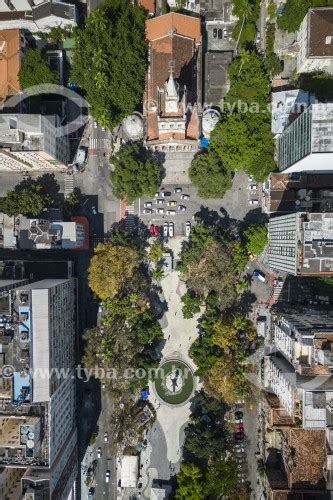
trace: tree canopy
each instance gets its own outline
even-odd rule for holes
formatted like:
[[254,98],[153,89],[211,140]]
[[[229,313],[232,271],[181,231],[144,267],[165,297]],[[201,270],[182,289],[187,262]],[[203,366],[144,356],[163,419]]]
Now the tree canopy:
[[23,89],[27,89],[35,85],[46,84],[55,84],[59,83],[59,76],[57,72],[51,70],[48,63],[46,59],[44,59],[40,51],[36,49],[28,49],[23,57],[20,70],[18,76],[19,82]]
[[133,277],[134,271],[139,266],[139,254],[135,249],[123,246],[119,246],[107,243],[102,243],[97,245],[94,255],[91,260],[88,272],[88,280],[89,286],[96,295],[101,299],[106,299],[114,297],[125,283]]
[[152,197],[160,185],[162,173],[160,164],[146,151],[137,144],[131,144],[122,147],[116,155],[111,158],[113,169],[110,173],[113,188],[113,192],[116,197],[120,199],[125,198],[128,203],[132,203],[136,199],[144,195]]
[[175,496],[176,500],[203,500],[206,495],[205,484],[203,480],[203,475],[199,468],[193,464],[181,464],[181,469],[179,474],[177,474],[177,487]]
[[36,216],[40,214],[52,201],[51,197],[46,193],[41,185],[36,183],[29,186],[8,192],[4,198],[0,199],[0,210],[10,216],[16,216],[20,214],[25,215],[31,215]]
[[245,241],[246,248],[248,253],[256,256],[260,254],[264,249],[268,241],[267,234],[267,229],[265,226],[257,224],[250,224],[243,232],[243,237]]
[[84,89],[94,117],[104,126],[112,128],[119,123],[122,119],[131,114],[142,100],[146,70],[147,45],[145,38],[145,12],[135,4],[134,5],[128,0],[106,0],[92,12],[87,19],[85,28],[76,31],[76,46],[74,54],[72,70],[72,77],[75,82]]
[[232,187],[232,173],[225,168],[221,160],[214,150],[209,149],[203,153],[199,153],[192,161],[189,170],[189,176],[192,182],[198,189],[198,194],[200,197],[205,199],[210,198],[223,198],[227,190]]
[[220,158],[226,168],[232,171],[242,170],[253,176],[258,181],[263,181],[271,171],[275,169],[274,154],[275,145],[271,131],[271,115],[268,109],[268,101],[270,88],[269,79],[264,59],[258,54],[254,52],[244,51],[241,56],[235,59],[229,66],[228,74],[230,81],[230,89],[225,99],[225,104],[229,109],[230,113],[224,113],[219,122],[211,133],[210,142],[211,147]]

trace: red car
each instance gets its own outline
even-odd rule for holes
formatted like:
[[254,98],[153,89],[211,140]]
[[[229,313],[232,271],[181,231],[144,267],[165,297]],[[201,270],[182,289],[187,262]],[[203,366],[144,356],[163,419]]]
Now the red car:
[[159,235],[159,227],[156,225],[154,229],[154,233],[157,238]]
[[149,230],[149,231],[151,235],[155,234],[155,228],[154,224],[151,224]]
[[244,424],[241,422],[237,422],[235,423],[236,429],[241,430],[245,429],[244,428]]

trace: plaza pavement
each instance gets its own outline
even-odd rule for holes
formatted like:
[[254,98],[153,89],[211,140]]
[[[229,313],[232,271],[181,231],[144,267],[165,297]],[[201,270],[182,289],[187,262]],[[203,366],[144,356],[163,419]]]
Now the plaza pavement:
[[[155,392],[153,384],[150,382],[150,395],[149,399],[156,409],[156,420],[147,437],[148,443],[146,450],[142,452],[141,461],[143,465],[142,472],[143,493],[142,497],[148,500],[151,496],[151,487],[154,479],[165,481],[178,472],[182,455],[182,447],[184,440],[184,430],[189,420],[191,400],[180,406],[172,406],[162,401]],[[168,309],[161,320],[161,325],[164,333],[165,343],[162,353],[163,360],[173,358],[184,360],[195,370],[195,366],[188,354],[189,348],[198,335],[197,320],[200,314],[191,319],[183,319],[181,297],[186,291],[185,283],[180,280],[179,272],[173,270],[166,274],[161,282],[164,298],[168,305]],[[173,252],[176,261],[184,238],[176,237],[169,240],[168,246]],[[195,389],[198,389],[198,380],[195,376]]]

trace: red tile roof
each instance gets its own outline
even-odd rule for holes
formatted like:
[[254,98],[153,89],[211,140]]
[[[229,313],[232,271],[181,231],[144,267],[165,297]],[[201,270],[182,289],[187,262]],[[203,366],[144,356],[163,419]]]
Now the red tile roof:
[[146,36],[149,42],[163,37],[169,35],[171,29],[175,29],[177,34],[196,40],[195,43],[200,43],[201,39],[201,26],[200,19],[176,13],[169,13],[146,21]]
[[155,0],[138,0],[138,2],[139,6],[143,7],[145,10],[152,14],[156,13],[155,12]]

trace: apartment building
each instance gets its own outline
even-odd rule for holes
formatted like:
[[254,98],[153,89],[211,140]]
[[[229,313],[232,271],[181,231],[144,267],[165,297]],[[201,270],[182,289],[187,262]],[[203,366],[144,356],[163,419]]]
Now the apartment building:
[[16,281],[0,283],[0,290],[3,290],[0,305],[3,320],[0,324],[1,366],[8,365],[12,367],[11,377],[6,377],[5,370],[0,379],[0,466],[23,469],[24,473],[21,477],[21,490],[27,495],[35,489],[45,489],[48,495],[44,498],[67,498],[73,488],[76,474],[76,441],[74,355],[75,333],[75,279],[58,280],[50,279],[28,284],[21,284]]
[[268,232],[269,243],[268,250],[268,263],[271,268],[278,271],[284,271],[295,276],[329,276],[333,275],[333,213],[317,213],[297,212],[292,214],[278,216],[270,219],[269,223]]
[[297,34],[297,41],[299,45],[299,50],[297,56],[297,73],[307,73],[317,71],[324,71],[333,74],[333,7],[318,7],[316,8],[310,8],[304,19]]
[[26,0],[0,0],[0,29],[24,29],[34,33],[40,31],[48,31],[53,27],[77,26],[77,9],[75,5],[54,0],[45,0],[47,1],[34,0],[30,1]]
[[287,173],[302,172],[329,172],[333,170],[332,162],[333,144],[333,103],[317,103],[311,105],[292,122],[277,139],[277,162],[279,170]]
[[54,115],[46,116],[38,114],[2,114],[0,117],[0,170],[43,170],[66,169],[70,159],[70,143],[68,135],[63,135],[60,130],[61,120],[58,115]]

